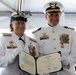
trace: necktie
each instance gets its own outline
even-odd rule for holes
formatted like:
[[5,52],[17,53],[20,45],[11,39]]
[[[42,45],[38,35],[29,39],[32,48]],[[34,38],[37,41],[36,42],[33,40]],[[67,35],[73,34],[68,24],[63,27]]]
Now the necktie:
[[25,41],[21,38],[18,39],[21,40],[25,45]]

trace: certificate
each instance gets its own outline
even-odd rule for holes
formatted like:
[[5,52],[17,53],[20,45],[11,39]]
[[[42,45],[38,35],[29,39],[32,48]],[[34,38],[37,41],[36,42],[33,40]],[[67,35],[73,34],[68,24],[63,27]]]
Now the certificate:
[[62,68],[62,64],[60,60],[59,61],[60,57],[60,53],[56,53],[50,54],[43,56],[39,57],[36,59],[32,56],[24,52],[22,52],[19,56],[19,65],[21,69],[29,73],[34,75],[37,74],[51,73],[58,71],[60,71]]

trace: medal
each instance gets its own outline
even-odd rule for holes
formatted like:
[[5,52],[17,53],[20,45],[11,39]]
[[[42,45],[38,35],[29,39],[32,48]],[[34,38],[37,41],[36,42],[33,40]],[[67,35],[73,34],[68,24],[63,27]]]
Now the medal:
[[64,48],[64,45],[62,45],[66,43],[67,45],[69,42],[69,34],[64,33],[62,34],[61,34],[59,38],[60,40],[61,48]]
[[35,47],[33,46],[31,42],[30,41],[30,45],[28,46],[30,54],[30,56],[31,54],[34,58],[36,54],[35,50]]
[[64,48],[64,45],[62,44],[64,44],[62,40],[60,43],[61,44],[61,48]]
[[61,45],[61,48],[64,48],[64,45]]

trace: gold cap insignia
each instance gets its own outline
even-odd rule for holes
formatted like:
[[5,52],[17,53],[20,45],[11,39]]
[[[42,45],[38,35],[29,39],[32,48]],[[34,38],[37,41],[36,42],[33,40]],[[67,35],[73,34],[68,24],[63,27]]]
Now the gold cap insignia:
[[57,3],[50,3],[50,7],[52,8],[56,8]]
[[21,12],[18,12],[18,13],[12,16],[12,17],[16,18],[21,16],[22,17],[26,18],[25,13]]

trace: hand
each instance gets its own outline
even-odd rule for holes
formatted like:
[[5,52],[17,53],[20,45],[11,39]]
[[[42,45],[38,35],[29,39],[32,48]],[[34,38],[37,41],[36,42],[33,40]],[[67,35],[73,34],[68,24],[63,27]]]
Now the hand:
[[18,55],[24,50],[21,49],[15,49],[13,52],[12,56],[16,57]]
[[15,49],[12,54],[9,58],[9,63],[12,63],[16,57],[18,55],[24,50],[21,49]]
[[60,61],[64,64],[62,65],[68,65],[69,63],[68,59],[65,57],[60,57]]
[[20,50],[15,49],[12,54],[13,55],[9,55],[0,57],[0,67],[5,67],[9,64],[13,63],[15,58],[17,58],[15,57],[23,51],[24,50],[18,49]]
[[70,68],[70,64],[67,58],[63,57],[60,57],[60,61],[62,62],[64,67],[68,69]]

